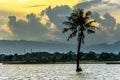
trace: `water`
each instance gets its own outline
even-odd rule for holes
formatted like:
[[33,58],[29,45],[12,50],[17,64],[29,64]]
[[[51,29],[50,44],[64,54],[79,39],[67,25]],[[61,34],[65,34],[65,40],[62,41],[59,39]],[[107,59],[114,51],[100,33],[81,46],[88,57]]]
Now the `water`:
[[4,65],[0,64],[0,80],[120,80],[120,65],[117,65],[113,64],[115,65],[97,64],[82,64],[81,66],[83,70],[84,71],[80,73],[76,73],[75,71],[76,65],[74,64],[36,64],[32,65],[34,64],[26,65]]

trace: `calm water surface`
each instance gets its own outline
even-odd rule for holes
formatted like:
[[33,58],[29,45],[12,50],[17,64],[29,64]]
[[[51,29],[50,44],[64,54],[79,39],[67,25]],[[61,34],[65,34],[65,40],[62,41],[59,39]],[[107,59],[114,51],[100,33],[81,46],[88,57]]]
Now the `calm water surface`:
[[45,64],[29,65],[4,65],[0,64],[0,80],[120,80],[120,65],[116,64],[118,65],[113,64],[115,65],[97,64],[82,64],[81,67],[83,68],[83,72],[79,73],[76,73],[75,71],[76,65],[74,64]]

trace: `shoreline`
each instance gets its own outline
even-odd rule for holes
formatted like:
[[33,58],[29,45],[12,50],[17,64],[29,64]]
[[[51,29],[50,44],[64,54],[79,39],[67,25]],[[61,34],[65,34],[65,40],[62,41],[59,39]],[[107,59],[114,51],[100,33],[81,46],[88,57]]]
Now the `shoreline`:
[[[3,61],[0,63],[5,64],[76,64],[76,61],[72,61],[62,62],[50,62],[46,63],[48,62],[43,63],[37,62],[33,62],[19,61]],[[80,61],[80,64],[120,64],[120,61]]]

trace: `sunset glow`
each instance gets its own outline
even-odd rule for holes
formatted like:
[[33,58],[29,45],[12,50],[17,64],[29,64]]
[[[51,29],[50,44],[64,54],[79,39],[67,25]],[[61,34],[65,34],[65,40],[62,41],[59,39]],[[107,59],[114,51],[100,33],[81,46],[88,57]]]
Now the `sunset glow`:
[[[46,42],[50,40],[52,41],[56,41],[65,42],[65,37],[62,33],[62,28],[63,30],[64,26],[62,23],[63,22],[66,20],[66,16],[67,16],[71,13],[73,9],[78,8],[82,8],[86,11],[84,12],[90,11],[92,12],[92,16],[95,21],[97,21],[97,23],[94,23],[92,24],[98,27],[99,27],[98,34],[96,31],[96,36],[92,37],[95,39],[94,43],[90,42],[91,41],[91,37],[89,37],[88,41],[89,42],[85,41],[89,44],[107,43],[112,43],[118,40],[120,40],[120,36],[117,35],[120,34],[120,9],[119,11],[120,5],[119,0],[0,0],[0,41],[1,39],[4,40],[25,40],[46,41]],[[102,37],[103,41],[95,40],[98,39]],[[112,34],[114,36],[109,36]]]
[[[77,0],[69,0],[71,1],[65,0],[64,1],[58,0],[1,0],[0,3],[0,10],[7,12],[21,14],[21,15],[30,13],[34,13],[39,14],[41,11],[45,9],[49,6],[55,7],[57,6],[66,5],[70,5],[68,6],[72,7],[79,2],[81,1]],[[36,6],[37,5],[39,6]]]

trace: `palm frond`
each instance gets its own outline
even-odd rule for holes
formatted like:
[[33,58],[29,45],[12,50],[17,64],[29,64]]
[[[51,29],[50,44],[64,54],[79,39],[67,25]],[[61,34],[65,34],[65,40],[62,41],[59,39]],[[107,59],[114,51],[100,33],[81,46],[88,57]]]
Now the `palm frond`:
[[87,33],[90,34],[95,33],[95,31],[91,29],[87,29]]
[[83,17],[84,13],[84,10],[82,9],[78,9],[79,15]]
[[78,17],[75,11],[73,13],[72,12],[70,16],[73,17]]
[[68,31],[68,28],[64,28],[62,32],[64,33]]
[[97,22],[93,20],[88,22],[85,24],[86,29],[87,28],[98,28],[94,26],[93,27],[92,23]]
[[72,16],[67,17],[69,22],[71,22],[75,24],[78,20],[77,18],[78,18],[77,14],[76,16],[70,15]]
[[96,26],[91,25],[90,27],[94,29],[100,29]]
[[93,23],[97,21],[93,20],[88,22],[87,21],[87,25],[91,25]]
[[77,26],[73,23],[68,21],[66,21],[62,23],[64,24],[64,25],[72,27],[70,26]]
[[78,31],[73,31],[68,38],[67,41],[70,41],[68,40],[76,36],[77,32]]
[[77,27],[73,27],[73,26],[68,29],[72,31],[77,31]]
[[91,19],[91,18],[87,16],[86,15],[83,19],[85,24],[86,23]]
[[89,20],[91,18],[87,16],[86,17],[85,15],[84,20]]
[[89,12],[86,12],[85,16],[90,16],[91,15],[91,11],[87,11]]

